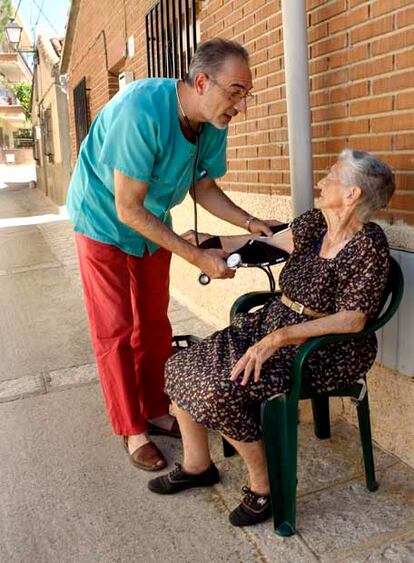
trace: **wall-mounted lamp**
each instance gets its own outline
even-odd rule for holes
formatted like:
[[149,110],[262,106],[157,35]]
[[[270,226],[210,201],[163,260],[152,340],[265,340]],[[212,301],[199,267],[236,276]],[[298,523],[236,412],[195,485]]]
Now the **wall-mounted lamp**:
[[18,24],[15,20],[11,20],[5,27],[5,30],[8,41],[12,48],[14,50],[20,53],[31,53],[35,54],[37,50],[33,48],[27,49],[26,48],[20,49],[19,46],[21,40],[21,36],[23,28],[20,26]]

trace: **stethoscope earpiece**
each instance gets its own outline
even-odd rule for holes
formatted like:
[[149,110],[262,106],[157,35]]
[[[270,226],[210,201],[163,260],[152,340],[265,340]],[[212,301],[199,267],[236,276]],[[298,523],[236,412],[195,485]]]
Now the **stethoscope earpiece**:
[[207,285],[210,283],[211,279],[207,274],[201,273],[199,276],[198,280],[201,285]]

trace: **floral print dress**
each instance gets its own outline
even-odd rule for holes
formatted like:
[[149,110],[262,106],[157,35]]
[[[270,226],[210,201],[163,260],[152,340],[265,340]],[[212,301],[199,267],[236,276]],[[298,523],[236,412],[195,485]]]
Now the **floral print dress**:
[[[259,382],[250,381],[245,387],[229,380],[232,368],[249,347],[271,332],[281,327],[309,321],[312,317],[294,312],[275,298],[260,309],[252,313],[239,314],[227,328],[216,332],[199,343],[176,354],[169,359],[166,366],[166,392],[173,401],[191,414],[195,421],[239,441],[254,441],[262,437],[258,414],[261,401],[278,393],[285,392],[290,388],[291,369],[297,346],[291,345],[280,348],[263,364]],[[389,251],[385,235],[378,225],[371,222],[364,225],[333,259],[319,257],[320,244],[327,229],[325,220],[320,210],[312,210],[295,219],[292,224],[294,250],[281,273],[279,281],[282,292],[290,298],[316,311],[332,314],[341,310],[360,310],[370,318],[377,313],[389,270]],[[309,360],[305,376],[307,384],[321,392],[346,387],[366,373],[374,361],[377,349],[376,337],[372,335],[353,341],[332,344],[314,352]]]

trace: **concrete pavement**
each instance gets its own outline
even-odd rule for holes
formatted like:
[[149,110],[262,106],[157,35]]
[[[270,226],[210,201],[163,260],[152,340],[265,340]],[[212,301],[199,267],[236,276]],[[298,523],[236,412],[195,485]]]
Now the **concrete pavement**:
[[[162,498],[152,494],[145,487],[150,475],[131,466],[107,420],[89,342],[71,230],[64,213],[34,189],[27,188],[31,170],[5,166],[0,169],[0,458],[0,563],[123,562],[256,562],[372,561],[414,562],[414,471],[392,456],[376,448],[376,462],[381,489],[371,494],[364,487],[358,432],[342,420],[333,425],[332,440],[319,442],[308,424],[300,424],[298,535],[284,539],[274,536],[270,522],[252,529],[236,529],[227,524],[228,512],[237,504],[246,475],[239,458],[224,459],[217,436],[211,435],[214,458],[222,474],[223,482],[209,490],[189,491],[175,497]],[[175,334],[191,333],[203,336],[215,330],[172,299],[171,314]],[[159,439],[171,465],[180,459],[180,443],[172,440]]]

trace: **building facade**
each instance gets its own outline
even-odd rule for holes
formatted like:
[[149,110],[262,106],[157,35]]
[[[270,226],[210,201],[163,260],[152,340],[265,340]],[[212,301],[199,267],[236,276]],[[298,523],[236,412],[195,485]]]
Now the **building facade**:
[[71,171],[69,123],[68,105],[66,91],[66,85],[63,79],[61,84],[59,69],[62,40],[55,38],[48,38],[40,35],[37,42],[37,60],[34,68],[33,79],[32,108],[32,119],[34,135],[34,156],[36,164],[36,170],[37,186],[58,205],[63,205]]
[[[25,112],[19,101],[15,96],[11,87],[14,84],[32,82],[32,72],[24,56],[13,49],[8,43],[6,37],[0,42],[0,163],[4,163],[17,164],[25,162],[32,161],[32,149],[19,146],[19,142],[15,141],[15,136],[18,130],[30,126],[27,122]],[[30,45],[30,40],[24,28],[22,34],[22,47],[27,49]],[[17,19],[19,25],[22,25],[18,17]]]
[[[118,90],[123,80],[184,71],[195,43],[216,36],[237,40],[250,51],[256,101],[245,116],[239,115],[229,127],[228,172],[220,183],[233,200],[256,216],[288,220],[291,216],[291,201],[282,14],[280,0],[209,0],[190,2],[142,0],[73,0],[62,57],[61,71],[68,76],[72,157],[74,162],[81,141],[91,121],[100,109]],[[324,174],[345,146],[373,152],[389,163],[396,173],[397,189],[389,207],[378,216],[392,245],[399,250],[409,286],[413,274],[414,227],[414,8],[411,1],[356,0],[306,0],[307,16],[313,163],[315,182]],[[408,332],[393,336],[387,345],[395,348],[394,359],[372,369],[374,436],[382,444],[414,466],[414,418],[401,419],[401,408],[412,412],[414,361],[408,345],[402,362],[403,339],[413,334],[412,322],[401,316]],[[226,323],[231,302],[243,292],[267,287],[261,273],[248,270],[238,272],[236,281],[217,281],[204,288],[198,285],[195,269],[175,258],[172,275],[172,291],[194,309],[220,326]],[[193,226],[192,202],[186,201],[174,212],[175,230],[179,233]],[[200,230],[218,233],[235,232],[230,227],[200,212]],[[414,318],[414,300],[407,291],[403,313]],[[337,407],[350,418],[347,403]],[[385,404],[389,415],[382,417]]]

